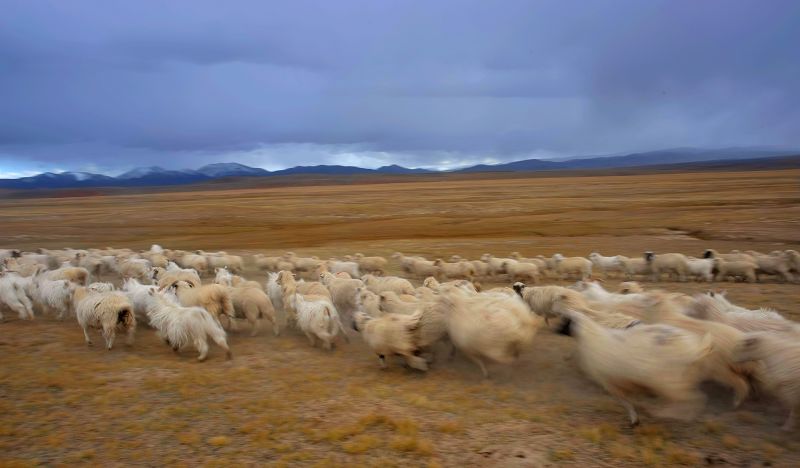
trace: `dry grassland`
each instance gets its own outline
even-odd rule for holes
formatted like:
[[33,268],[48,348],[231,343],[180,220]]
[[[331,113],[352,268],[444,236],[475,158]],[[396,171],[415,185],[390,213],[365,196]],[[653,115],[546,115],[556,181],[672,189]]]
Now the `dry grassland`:
[[[567,465],[628,466],[720,463],[785,466],[800,466],[800,437],[778,430],[784,414],[777,404],[763,396],[733,411],[728,391],[710,386],[708,407],[699,421],[688,423],[657,420],[644,414],[641,428],[628,429],[624,409],[575,369],[572,339],[542,331],[531,350],[513,367],[492,366],[489,382],[468,361],[440,359],[426,375],[394,365],[384,372],[358,338],[330,353],[309,347],[305,338],[289,330],[277,339],[265,330],[253,339],[246,330],[232,334],[230,341],[235,357],[230,363],[213,345],[209,361],[197,364],[191,351],[177,357],[143,326],[132,349],[120,343],[111,351],[85,347],[78,324],[46,318],[24,323],[11,316],[0,328],[0,465],[197,465],[436,466],[530,466]],[[484,252],[585,255],[594,249],[606,254],[638,255],[645,249],[699,254],[704,248],[770,250],[800,247],[800,169],[768,172],[463,180],[377,184],[313,186],[56,199],[0,200],[0,247],[147,247],[154,242],[173,248],[275,253],[289,250],[323,257],[353,253],[388,255],[397,250],[431,257],[478,256]],[[800,321],[798,284],[726,284],[731,300],[746,306],[771,306]],[[657,287],[685,292],[704,291],[709,285],[665,283]],[[250,270],[246,276],[260,279],[264,276]]]

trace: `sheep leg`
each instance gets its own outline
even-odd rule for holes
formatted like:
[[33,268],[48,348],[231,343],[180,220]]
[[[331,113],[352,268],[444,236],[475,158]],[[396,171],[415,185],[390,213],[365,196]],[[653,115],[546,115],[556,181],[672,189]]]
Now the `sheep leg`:
[[734,408],[738,408],[747,397],[749,393],[749,385],[745,379],[739,375],[735,373],[729,368],[723,365],[715,369],[715,380],[723,384],[731,387],[734,391],[734,400],[733,402]]
[[136,328],[132,327],[127,330],[126,337],[126,345],[131,346],[134,344],[135,333],[135,329]]
[[378,356],[380,364],[381,369],[386,369],[388,366],[385,359],[385,355],[381,354],[378,354]]
[[781,428],[784,431],[792,431],[795,425],[796,415],[796,407],[792,406],[785,422]]
[[478,365],[482,373],[484,378],[487,379],[489,378],[489,374],[483,362],[478,356],[470,354],[466,354],[474,363]]
[[252,329],[251,332],[250,336],[254,338],[257,334],[259,329],[259,319],[255,319],[250,321]]
[[209,347],[205,338],[196,338],[194,344],[199,353],[197,360],[202,363],[207,357],[208,351],[209,351]]
[[312,347],[316,347],[316,341],[314,337],[311,333],[305,332],[307,333],[305,333]]
[[620,396],[617,396],[617,400],[621,403],[628,413],[629,418],[631,427],[639,426],[640,421],[636,410],[632,403],[631,403],[626,399]]
[[276,337],[280,335],[280,328],[278,323],[276,319],[272,317],[271,321],[273,326],[273,332]]
[[88,347],[93,345],[93,343],[88,333],[88,331],[86,327],[83,327],[83,332],[85,337],[85,341]]
[[412,355],[405,356],[407,364],[412,368],[423,371],[427,371],[428,369],[426,360],[420,357]]
[[113,327],[109,328],[104,327],[103,332],[103,336],[106,342],[107,350],[111,350],[113,346],[113,344],[115,337],[115,331]]

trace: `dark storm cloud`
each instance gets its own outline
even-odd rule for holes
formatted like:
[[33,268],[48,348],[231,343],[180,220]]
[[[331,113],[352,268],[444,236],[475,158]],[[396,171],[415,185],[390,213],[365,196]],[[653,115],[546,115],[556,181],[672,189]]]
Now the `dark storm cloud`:
[[656,149],[661,147],[755,145],[800,146],[800,52],[800,3],[792,1],[538,2],[521,1],[346,2],[59,2],[4,1],[0,27],[0,173],[27,168],[92,169],[111,171],[152,163],[175,167],[195,167],[208,162],[234,160],[270,168],[321,163],[446,167],[473,162]]

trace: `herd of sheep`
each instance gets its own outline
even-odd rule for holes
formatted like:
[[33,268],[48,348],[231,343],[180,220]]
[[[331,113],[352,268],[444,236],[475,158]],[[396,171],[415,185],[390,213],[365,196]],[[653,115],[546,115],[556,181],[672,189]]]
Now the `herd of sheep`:
[[[144,322],[175,352],[194,346],[202,362],[209,352],[209,338],[232,358],[226,330],[235,331],[246,322],[254,336],[266,320],[277,336],[283,324],[299,329],[314,347],[318,343],[328,350],[357,331],[385,368],[389,357],[400,356],[410,368],[426,371],[439,352],[464,354],[488,377],[486,362],[510,364],[531,346],[539,330],[553,330],[575,337],[581,369],[627,409],[631,424],[639,423],[633,397],[643,392],[662,399],[655,416],[692,419],[704,408],[705,396],[698,387],[702,381],[713,381],[732,390],[736,407],[754,390],[773,395],[790,411],[783,429],[791,429],[800,399],[800,326],[771,309],[749,310],[731,303],[723,294],[711,292],[693,295],[645,289],[634,280],[660,280],[665,274],[679,281],[762,281],[769,277],[794,283],[800,276],[800,256],[794,249],[764,254],[752,251],[722,254],[708,249],[699,259],[675,253],[645,253],[640,259],[591,253],[587,258],[561,256],[524,258],[515,252],[505,259],[486,254],[479,260],[468,260],[455,256],[446,261],[394,253],[393,257],[406,277],[386,276],[388,259],[361,255],[325,260],[288,253],[273,257],[254,255],[250,264],[268,274],[264,283],[243,278],[244,258],[221,252],[167,250],[155,245],[141,253],[127,249],[0,251],[0,321],[3,308],[17,312],[21,319],[34,319],[34,313],[75,316],[91,346],[90,329],[100,329],[107,348],[112,349],[117,332],[124,332],[128,344],[133,345],[137,325]],[[619,290],[611,292],[590,278],[595,274],[623,276]],[[544,278],[575,279],[573,286],[535,285]],[[122,279],[121,287],[96,280],[110,275]],[[512,285],[483,289],[480,280]],[[424,280],[417,288],[407,278]]]

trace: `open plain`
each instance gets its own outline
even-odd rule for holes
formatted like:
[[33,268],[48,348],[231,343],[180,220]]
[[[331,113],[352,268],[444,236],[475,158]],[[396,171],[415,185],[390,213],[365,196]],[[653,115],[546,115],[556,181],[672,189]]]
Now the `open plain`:
[[[290,330],[275,338],[266,329],[254,338],[246,332],[231,332],[232,362],[213,346],[208,362],[198,364],[189,352],[177,357],[142,325],[134,347],[87,348],[73,317],[62,323],[45,316],[28,323],[9,313],[0,333],[0,464],[185,465],[236,465],[279,464],[398,466],[524,466],[573,465],[621,466],[705,464],[800,466],[800,434],[779,431],[785,412],[773,399],[761,394],[734,411],[728,391],[710,385],[708,406],[696,422],[675,422],[644,415],[641,427],[629,429],[623,408],[576,369],[573,339],[543,330],[519,362],[512,367],[492,366],[489,381],[463,357],[438,360],[426,375],[394,364],[384,371],[357,336],[330,353],[310,347],[303,336]],[[800,248],[800,170],[651,174],[612,176],[491,176],[352,180],[348,183],[247,188],[196,186],[166,193],[129,193],[60,198],[0,199],[0,248],[118,247],[145,249],[154,243],[177,249],[223,250],[241,255],[293,252],[325,258],[360,252],[388,257],[394,252],[446,259],[455,254],[474,259],[487,252],[504,256],[515,250],[525,256],[562,254],[585,256],[592,252],[638,256],[645,250],[701,255],[705,248],[767,251]],[[711,289],[728,289],[730,300],[747,307],[771,306],[789,318],[800,321],[800,284],[762,283],[645,283],[646,287],[693,293]],[[264,282],[264,275],[250,266],[244,276]],[[388,274],[400,274],[397,263],[391,260]]]

